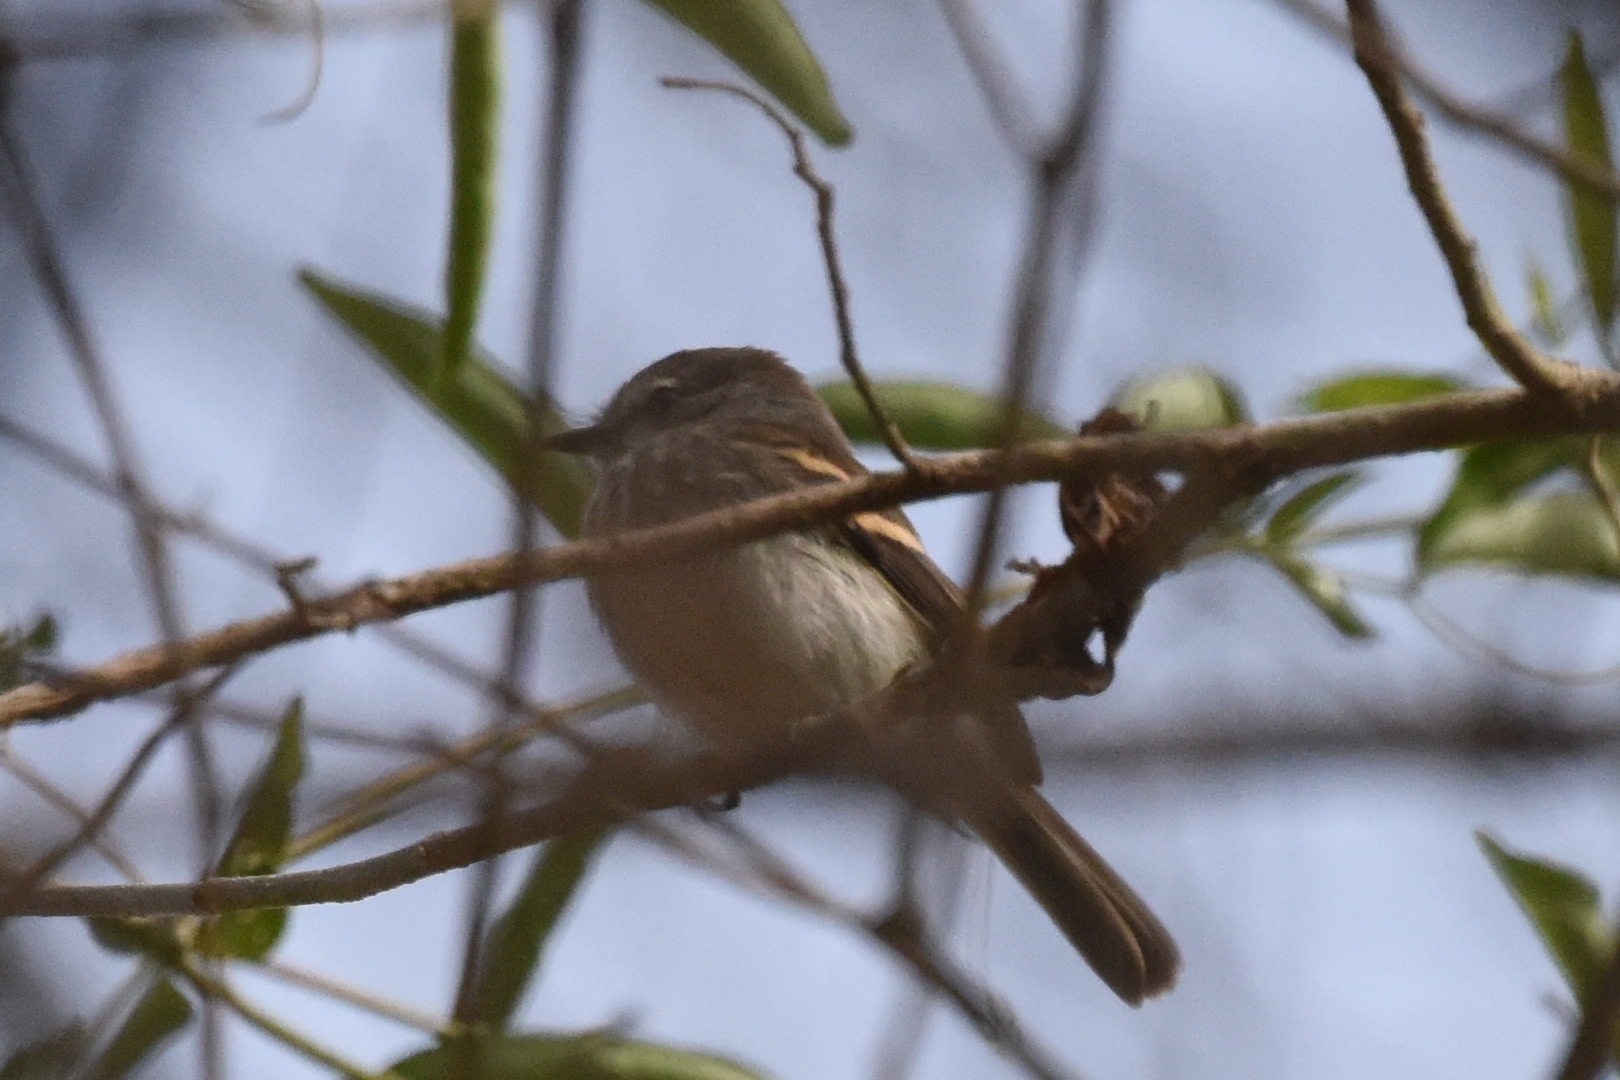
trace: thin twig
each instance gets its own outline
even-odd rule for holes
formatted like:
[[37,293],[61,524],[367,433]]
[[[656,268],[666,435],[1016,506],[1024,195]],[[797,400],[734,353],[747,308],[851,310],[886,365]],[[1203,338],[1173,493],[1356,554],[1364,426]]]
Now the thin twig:
[[[536,266],[527,359],[526,431],[529,445],[520,459],[511,494],[514,553],[532,552],[541,534],[537,507],[522,493],[533,489],[533,472],[541,456],[542,416],[551,397],[555,366],[560,283],[581,61],[584,6],[582,0],[558,0],[538,21],[549,74],[538,165],[540,210],[535,247]],[[513,590],[507,610],[506,645],[489,728],[492,733],[513,727],[518,718],[522,687],[537,655],[540,623],[540,592],[531,586]],[[469,1027],[479,1023],[486,928],[501,869],[499,859],[490,859],[479,866],[469,886],[462,963],[453,1012],[455,1022]],[[494,821],[505,813],[509,786],[501,758],[487,762],[484,819]],[[472,1059],[458,1059],[455,1074]]]
[[[1450,765],[1478,764],[1495,771],[1505,763],[1581,764],[1601,761],[1606,769],[1620,753],[1620,716],[1596,724],[1586,717],[1558,717],[1534,706],[1494,700],[1457,700],[1454,693],[1424,702],[1363,706],[1349,713],[1341,706],[1264,722],[1242,705],[1231,705],[1218,713],[1188,717],[1185,727],[1161,734],[1108,738],[1091,737],[1041,748],[1049,776],[1116,781],[1134,774],[1177,769],[1203,774],[1219,770],[1342,766],[1352,760],[1444,762]],[[1423,716],[1423,723],[1412,723],[1412,716]]]
[[1136,433],[1025,443],[1007,450],[978,451],[921,458],[915,472],[872,473],[852,480],[808,487],[654,528],[558,546],[520,556],[508,553],[367,584],[324,598],[311,598],[304,613],[286,611],[231,624],[168,648],[140,649],[95,666],[19,687],[0,696],[0,725],[64,715],[89,705],[151,688],[195,671],[296,642],[503,592],[520,584],[560,580],[682,558],[889,506],[1001,486],[1109,471],[1221,472],[1265,482],[1309,468],[1516,437],[1602,433],[1620,428],[1620,377],[1595,369],[1582,369],[1582,396],[1556,399],[1515,389],[1463,392],[1398,406],[1359,409],[1279,421],[1270,425],[1162,433]]
[[[1512,114],[1471,103],[1417,64],[1415,60],[1392,41],[1387,43],[1390,56],[1421,99],[1431,106],[1439,117],[1458,127],[1484,134],[1533,163],[1552,169],[1570,181],[1598,195],[1620,199],[1620,174],[1579,156],[1526,130]],[[1275,0],[1280,5],[1298,16],[1307,24],[1344,45],[1352,44],[1349,26],[1311,0]]]
[[1563,366],[1542,355],[1516,330],[1500,308],[1476,257],[1475,244],[1457,217],[1440,182],[1424,132],[1424,119],[1403,89],[1399,67],[1373,0],[1348,0],[1357,64],[1362,68],[1394,134],[1409,187],[1446,262],[1469,327],[1495,361],[1512,378],[1527,389],[1552,393],[1566,389],[1573,377]]
[[905,962],[919,980],[958,1009],[988,1043],[1039,1080],[1081,1080],[1079,1075],[1056,1059],[1054,1055],[1023,1030],[1012,1010],[991,990],[976,981],[937,948],[914,909],[902,906],[878,915],[866,915],[822,891],[774,852],[733,822],[709,818],[709,825],[728,839],[751,864],[757,877],[782,898],[864,933]]
[[340,1001],[370,1014],[391,1020],[409,1028],[442,1038],[455,1037],[457,1028],[413,1007],[385,998],[327,975],[281,960],[265,960],[254,965],[253,969],[293,985],[315,992],[327,999]]
[[915,470],[916,462],[900,431],[882,406],[858,356],[849,308],[847,283],[843,273],[834,230],[834,189],[815,169],[808,152],[802,131],[766,99],[746,87],[729,82],[684,78],[666,77],[660,80],[663,86],[674,89],[712,90],[730,94],[750,102],[781,130],[789,143],[794,162],[794,173],[814,194],[817,207],[817,231],[828,281],[839,340],[841,363],[862,400],[887,449],[906,470]]
[[[154,501],[150,508],[165,530],[191,539],[224,556],[275,580],[286,596],[285,570],[305,563],[306,559],[288,559],[206,520],[201,514],[179,512]],[[461,684],[487,695],[504,695],[533,720],[546,711],[496,681],[472,663],[403,625],[379,625],[378,632],[387,643]],[[62,476],[111,501],[120,501],[117,487],[105,472],[56,441],[10,418],[0,416],[0,436],[15,443]],[[326,732],[325,736],[397,749],[421,750],[420,741],[404,747],[397,740],[360,732],[348,733]],[[288,597],[295,608],[303,604],[303,581],[309,577],[311,589],[323,586],[304,568],[296,580],[297,598]],[[306,730],[313,738],[324,735],[319,725],[306,725]],[[209,712],[229,711],[229,706],[211,705]],[[241,720],[245,714],[238,709],[230,718]]]
[[194,719],[194,710],[239,670],[239,665],[233,664],[223,668],[196,693],[177,700],[168,718],[142,742],[96,807],[84,820],[74,835],[39,859],[18,877],[9,883],[0,895],[0,911],[10,907],[28,892],[34,889],[87,844],[94,843],[145,771],[157,751],[172,734],[187,729]]
[[329,820],[290,842],[286,859],[292,861],[344,839],[381,820],[388,806],[403,794],[451,770],[463,768],[485,756],[501,756],[512,752],[538,735],[554,732],[559,725],[588,720],[638,704],[644,699],[636,688],[624,688],[542,712],[520,728],[490,729],[438,752],[431,759],[399,769],[376,779],[345,797],[342,808]]
[[[516,849],[583,829],[623,822],[662,808],[696,805],[715,794],[752,788],[791,771],[794,762],[761,752],[745,758],[705,758],[675,765],[637,766],[633,757],[589,763],[564,794],[544,805],[514,812],[492,829],[484,824],[438,833],[379,856],[320,870],[170,884],[126,886],[47,886],[33,892],[25,909],[5,914],[45,916],[91,916],[208,915],[234,910],[359,900],[438,873],[467,866],[498,851]],[[1254,762],[1396,753],[1463,755],[1510,753],[1518,760],[1537,753],[1579,760],[1620,752],[1620,725],[1556,724],[1543,715],[1500,714],[1500,702],[1490,700],[1477,709],[1460,710],[1454,701],[1439,709],[1456,718],[1447,724],[1423,728],[1393,724],[1373,735],[1337,724],[1304,723],[1261,731],[1235,722],[1203,723],[1158,738],[1134,737],[1127,743],[1089,742],[1056,749],[1047,762],[1067,775],[1079,767],[1116,776],[1134,768],[1163,768],[1168,763],[1246,767]]]
[[[10,62],[0,72],[0,174],[20,228],[33,275],[45,295],[105,440],[119,497],[131,519],[144,583],[164,645],[173,649],[186,634],[171,554],[128,424],[83,307],[71,283],[33,171],[15,122],[10,93]],[[204,717],[190,705],[194,694],[182,678],[173,689],[174,717],[183,719],[191,798],[196,816],[195,844],[198,873],[205,872],[217,849],[222,815],[222,797]],[[203,1076],[209,1080],[219,1075],[218,1030],[214,1009],[205,1002],[202,1019]],[[32,889],[54,866],[49,856],[28,872],[14,889]],[[54,853],[59,863],[77,846]]]
[[[302,37],[311,33],[311,17],[307,11],[269,4],[252,15],[220,5],[188,9],[178,6],[168,11],[127,12],[114,15],[44,15],[7,20],[14,60],[21,64],[120,55],[136,49],[182,43],[208,43],[235,37]],[[448,0],[384,0],[374,3],[340,5],[322,14],[327,34],[347,34],[409,28],[442,19]]]
[[312,61],[309,77],[299,96],[287,105],[262,117],[260,122],[270,124],[288,123],[303,114],[313,102],[321,84],[324,71],[326,52],[326,36],[324,0],[306,0],[309,17],[309,27]]
[[179,969],[205,999],[218,1001],[228,1007],[244,1021],[271,1039],[324,1068],[332,1070],[351,1080],[404,1080],[393,1071],[374,1073],[328,1050],[270,1015],[237,994],[221,976],[205,970],[194,962],[183,962]]
[[[926,906],[919,874],[926,847],[923,837],[935,823],[921,810],[907,802],[896,831],[893,860],[894,880],[890,910],[910,910],[928,916],[948,933],[954,923],[966,868],[966,838],[952,831],[942,838],[953,858],[936,876],[935,911]],[[914,1066],[937,997],[922,979],[911,979],[902,987],[879,1042],[872,1073],[874,1080],[906,1080]]]
[[[59,249],[39,194],[38,184],[13,124],[5,86],[0,86],[0,147],[5,183],[34,273],[68,345],[68,351],[94,411],[113,464],[113,482],[134,523],[148,591],[157,614],[160,632],[168,640],[178,640],[183,634],[162,525],[155,517],[126,419],[116,397],[87,320],[60,260]],[[9,78],[9,71],[0,71],[0,79]]]
[[[1028,164],[1033,189],[1004,357],[996,446],[1007,452],[1021,440],[1028,401],[1038,384],[1044,361],[1054,355],[1067,332],[1095,221],[1095,150],[1100,141],[1100,121],[1112,35],[1112,0],[1082,0],[1086,8],[1075,42],[1073,91],[1060,128]],[[993,568],[1000,564],[999,545],[1007,492],[1004,484],[991,487],[980,516],[972,565],[964,595],[964,609],[974,616],[982,609]]]
[[1464,657],[1495,669],[1505,669],[1535,679],[1560,685],[1575,686],[1599,685],[1620,680],[1620,663],[1589,671],[1570,671],[1530,664],[1481,639],[1464,626],[1424,599],[1417,589],[1408,589],[1403,598],[1406,607],[1421,624],[1440,641]]
[[1037,124],[1027,98],[1006,60],[995,47],[972,0],[939,0],[942,14],[999,130],[1014,152],[1025,158],[1035,157],[1040,151],[1040,138]]
[[114,869],[131,882],[141,882],[143,877],[137,869],[102,837],[95,835],[89,827],[91,815],[22,758],[13,753],[8,745],[0,745],[0,768],[9,773],[47,802],[75,820],[87,836],[87,846],[102,856]]
[[[0,75],[0,181],[13,207],[33,273],[57,322],[112,458],[113,483],[133,525],[141,573],[165,647],[172,649],[186,635],[168,544],[134,446],[134,441],[81,305],[71,285],[34,175],[11,113],[10,80],[17,53],[8,49]],[[199,873],[203,873],[214,856],[220,824],[220,787],[204,720],[190,705],[191,691],[183,681],[173,691],[173,710],[183,721],[196,828]],[[222,1073],[217,1009],[204,1000],[199,1045],[204,1080],[213,1080]],[[8,892],[28,891],[79,845],[73,843],[38,862]],[[91,827],[101,826],[92,813]]]
[[652,810],[691,805],[715,794],[748,788],[781,772],[780,751],[737,759],[704,759],[679,766],[653,769],[631,766],[625,761],[591,762],[562,796],[540,806],[510,811],[504,818],[440,832],[378,856],[318,870],[163,885],[52,886],[35,889],[13,910],[0,909],[6,915],[96,915],[217,914],[232,910],[360,900],[424,878],[471,865],[495,855],[585,829],[624,823]]

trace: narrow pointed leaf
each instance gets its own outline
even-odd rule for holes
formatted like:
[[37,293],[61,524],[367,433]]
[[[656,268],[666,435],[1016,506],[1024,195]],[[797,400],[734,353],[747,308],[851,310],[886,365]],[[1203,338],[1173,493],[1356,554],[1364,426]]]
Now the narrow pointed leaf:
[[780,0],[646,0],[712,44],[829,145],[844,145],[850,141],[853,131],[834,100],[822,68]]
[[1241,395],[1233,384],[1211,369],[1189,366],[1131,380],[1114,395],[1109,404],[1142,422],[1147,429],[1154,431],[1180,431],[1247,423],[1249,414]]
[[136,1004],[104,1050],[78,1080],[119,1080],[130,1073],[187,1023],[192,1014],[192,1004],[166,979],[159,978]]
[[483,973],[478,1018],[494,1030],[504,1030],[537,971],[547,939],[584,876],[605,834],[597,829],[587,833],[555,839],[534,854],[531,869],[517,895],[492,926],[484,947]]
[[[1617,219],[1615,201],[1569,181],[1566,188],[1574,241],[1600,338],[1606,339],[1614,324],[1616,309],[1616,271]],[[1607,127],[1600,90],[1587,63],[1580,33],[1570,30],[1567,55],[1561,72],[1564,128],[1570,154],[1613,171]]]
[[[477,1049],[480,1080],[762,1080],[762,1075],[727,1059],[680,1049],[593,1033],[581,1035],[553,1035],[525,1034],[482,1038]],[[391,1071],[408,1080],[454,1080],[457,1048],[441,1047],[418,1053],[394,1065]]]
[[1320,611],[1341,634],[1352,639],[1368,639],[1374,636],[1373,630],[1350,603],[1343,580],[1337,575],[1303,559],[1283,552],[1268,553],[1269,560],[1295,587],[1305,599]]
[[291,831],[294,793],[303,773],[304,761],[302,738],[302,700],[295,698],[284,711],[273,748],[252,786],[241,819],[215,873],[227,877],[267,874],[281,868]]
[[[302,702],[296,698],[284,713],[273,750],[250,790],[242,816],[215,873],[221,877],[254,876],[277,872],[284,862],[291,835],[295,790],[303,775]],[[286,926],[286,909],[255,909],[228,913],[206,921],[199,933],[198,948],[206,954],[258,960],[269,954]]]
[[1602,911],[1599,893],[1595,885],[1578,872],[1553,862],[1509,851],[1484,831],[1476,833],[1478,843],[1495,870],[1524,913],[1559,968],[1577,1001],[1585,1001],[1615,947]]
[[500,98],[500,5],[492,0],[459,0],[451,5],[451,41],[449,122],[452,166],[450,227],[445,276],[447,318],[443,338],[443,379],[452,379],[471,351],[484,286],[494,213]]
[[1305,487],[1282,504],[1272,515],[1266,529],[1267,541],[1280,547],[1287,547],[1337,501],[1341,499],[1365,478],[1359,470],[1349,470],[1330,475]]
[[[946,383],[923,381],[887,381],[874,384],[874,391],[886,415],[895,423],[909,446],[926,450],[967,450],[995,446],[1003,409],[999,398]],[[851,382],[841,382],[820,386],[816,389],[852,442],[878,444],[883,440],[865,404]],[[1029,409],[1021,424],[1028,439],[1063,438],[1073,432]]]
[[1332,380],[1314,387],[1302,396],[1301,403],[1305,410],[1313,412],[1328,412],[1363,407],[1398,405],[1462,390],[1466,384],[1451,375],[1390,369],[1364,372]]
[[[451,381],[437,378],[442,350],[441,322],[437,317],[392,299],[370,294],[304,268],[298,278],[333,315],[368,346],[372,355],[421,399],[510,484],[523,483],[530,500],[564,536],[575,536],[592,477],[586,465],[571,455],[544,453],[534,468],[523,469],[521,458],[527,444],[525,398],[496,368],[488,356],[475,350]],[[561,432],[567,426],[549,403],[540,410],[541,435]]]
[[8,1057],[0,1067],[0,1080],[69,1080],[76,1064],[88,1048],[89,1039],[82,1025],[75,1022],[45,1039],[22,1047]]
[[1470,507],[1447,516],[1442,528],[1426,531],[1422,569],[1428,571],[1464,564],[1489,564],[1529,574],[1548,574],[1613,580],[1620,576],[1620,556],[1610,516],[1591,492],[1560,492],[1548,495],[1524,497],[1505,505]]

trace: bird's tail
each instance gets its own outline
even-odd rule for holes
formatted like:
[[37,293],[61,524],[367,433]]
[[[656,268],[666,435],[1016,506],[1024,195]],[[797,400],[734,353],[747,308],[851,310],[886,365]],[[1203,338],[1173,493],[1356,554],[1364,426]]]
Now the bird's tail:
[[1044,909],[1085,960],[1119,997],[1133,1006],[1172,988],[1180,969],[1180,954],[1170,934],[1130,887],[1033,787],[1022,787],[994,810],[979,814],[969,823]]

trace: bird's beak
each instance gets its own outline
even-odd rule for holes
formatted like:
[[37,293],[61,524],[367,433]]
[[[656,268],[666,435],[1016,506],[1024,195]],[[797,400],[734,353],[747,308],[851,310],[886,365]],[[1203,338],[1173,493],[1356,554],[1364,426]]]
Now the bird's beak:
[[539,441],[539,446],[544,450],[568,454],[585,455],[593,454],[607,447],[612,441],[613,433],[605,425],[597,424],[573,429],[545,437]]

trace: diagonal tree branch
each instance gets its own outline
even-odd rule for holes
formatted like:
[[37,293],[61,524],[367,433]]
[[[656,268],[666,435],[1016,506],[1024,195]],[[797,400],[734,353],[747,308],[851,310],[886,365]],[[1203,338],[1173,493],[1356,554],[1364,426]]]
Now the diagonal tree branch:
[[685,557],[887,506],[1020,483],[1115,471],[1164,471],[1244,478],[1246,486],[1270,481],[1303,469],[1509,438],[1606,432],[1620,428],[1620,377],[1604,371],[1570,367],[1569,391],[1558,396],[1504,389],[1459,393],[1401,406],[1350,410],[1269,424],[1173,433],[1136,433],[1028,443],[1003,451],[980,451],[921,459],[915,471],[870,474],[851,481],[815,486],[651,529],[524,554],[504,554],[368,584],[285,611],[235,623],[168,647],[149,648],[0,695],[0,725],[65,715],[91,704],[152,688],[198,670],[280,646],[494,594],[525,584],[608,572],[623,567]]
[[1397,56],[1372,0],[1349,0],[1348,6],[1356,60],[1369,81],[1395,137],[1409,185],[1449,269],[1468,324],[1492,358],[1510,376],[1525,388],[1549,393],[1565,389],[1574,377],[1567,366],[1540,354],[1515,329],[1500,308],[1476,256],[1475,243],[1459,221],[1443,188],[1424,133],[1424,119],[1403,88]]
[[[1394,41],[1388,41],[1390,57],[1418,95],[1439,117],[1460,128],[1485,134],[1532,163],[1552,169],[1595,194],[1620,199],[1620,175],[1529,132],[1509,113],[1470,103],[1422,67]],[[1312,0],[1274,0],[1303,21],[1343,45],[1351,45],[1351,28]]]

